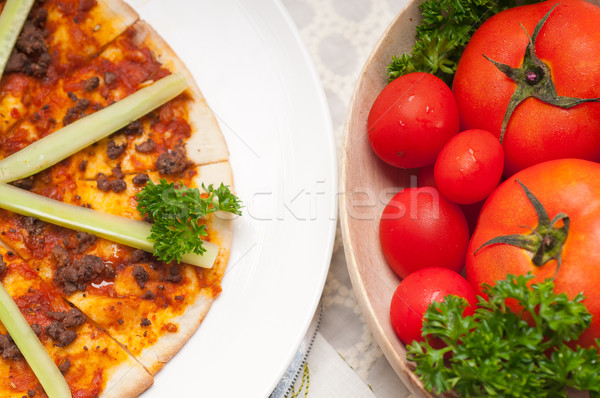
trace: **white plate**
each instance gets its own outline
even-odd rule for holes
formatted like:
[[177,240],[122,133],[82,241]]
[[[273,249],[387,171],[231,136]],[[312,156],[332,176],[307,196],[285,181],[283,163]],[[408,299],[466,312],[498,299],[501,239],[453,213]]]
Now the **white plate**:
[[175,357],[156,377],[155,384],[143,397],[191,396],[220,397],[257,397],[269,395],[289,363],[308,327],[321,295],[330,261],[337,218],[337,166],[331,123],[323,90],[297,32],[280,3],[274,0],[130,0],[131,4],[144,20],[149,22],[185,62],[217,117],[229,146],[236,190],[246,206],[243,217],[236,220],[232,255],[223,283],[223,291],[198,331]]

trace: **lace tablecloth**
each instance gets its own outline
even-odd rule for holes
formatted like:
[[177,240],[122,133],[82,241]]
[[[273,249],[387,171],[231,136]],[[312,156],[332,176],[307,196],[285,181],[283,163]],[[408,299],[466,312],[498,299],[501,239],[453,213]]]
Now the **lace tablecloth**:
[[[361,69],[382,34],[405,4],[407,0],[281,0],[296,24],[321,78],[330,107],[338,156],[340,152],[343,136],[343,127],[347,108]],[[338,227],[332,262],[322,298],[323,313],[314,351],[308,359],[312,383],[307,397],[325,396],[333,398],[342,396],[343,388],[357,382],[347,380],[355,375],[368,386],[374,395],[381,398],[406,397],[411,394],[398,378],[374,340],[363,318],[352,288],[346,264],[340,231]],[[321,368],[322,358],[328,358],[337,352],[350,369],[338,369],[337,377],[345,380],[328,379]],[[362,397],[368,394],[354,384],[352,394],[345,397]],[[340,384],[340,390],[330,386]],[[295,385],[299,387],[301,379]]]

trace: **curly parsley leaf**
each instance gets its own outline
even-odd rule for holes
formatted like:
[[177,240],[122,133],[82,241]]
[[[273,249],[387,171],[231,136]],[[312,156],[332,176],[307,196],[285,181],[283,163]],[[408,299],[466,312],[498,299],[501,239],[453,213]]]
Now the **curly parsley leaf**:
[[[592,392],[595,397],[600,391],[600,357],[596,348],[571,348],[565,343],[577,339],[591,323],[591,316],[581,301],[585,298],[580,294],[570,301],[565,294],[554,294],[554,283],[550,280],[527,286],[533,275],[519,276],[508,275],[506,280],[498,281],[495,286],[483,285],[483,291],[488,297],[487,301],[480,297],[478,308],[473,316],[461,317],[467,303],[464,299],[454,296],[447,296],[444,302],[432,303],[426,313],[422,335],[440,339],[446,344],[443,348],[434,348],[427,342],[415,342],[408,347],[408,358],[416,363],[415,373],[420,376],[426,388],[437,393],[453,390],[465,397],[486,396],[525,397],[541,396],[566,397],[566,386]],[[506,304],[507,298],[517,303],[522,310],[516,314]]]
[[149,239],[154,241],[154,255],[159,259],[166,262],[174,261],[179,262],[185,253],[194,253],[200,255],[206,251],[203,245],[203,238],[209,234],[206,225],[199,222],[211,213],[221,210],[241,216],[241,202],[230,190],[227,186],[221,184],[216,190],[211,183],[207,188],[203,183],[202,194],[198,188],[189,188],[181,184],[168,183],[165,179],[161,179],[157,185],[150,181],[136,196],[138,201],[137,210],[142,216],[150,218],[153,222]]
[[[410,54],[403,54],[397,57],[393,57],[392,61],[388,66],[388,76],[390,81],[405,74],[413,72],[426,72],[434,74],[450,84],[457,67],[458,61],[466,45],[475,31],[485,20],[499,12],[516,5],[516,0],[427,0],[419,5],[423,19],[416,29],[416,42]],[[529,4],[536,1],[530,0]]]

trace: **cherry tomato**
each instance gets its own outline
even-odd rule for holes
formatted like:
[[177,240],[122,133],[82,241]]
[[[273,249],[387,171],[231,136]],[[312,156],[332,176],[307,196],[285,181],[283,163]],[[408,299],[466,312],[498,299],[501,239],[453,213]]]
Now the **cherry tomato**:
[[405,75],[393,81],[384,88],[375,101],[368,117],[367,125],[369,140],[374,151],[382,160],[391,165],[404,168],[422,167],[433,163],[437,155],[445,143],[454,135],[458,133],[459,125],[459,117],[456,103],[449,87],[440,79],[430,74],[418,72]]
[[483,200],[493,191],[500,181],[503,170],[504,158],[502,146],[497,138],[492,134],[483,130],[474,129],[462,132],[450,139],[440,152],[435,163],[434,174],[437,187],[442,194],[455,203],[464,204],[472,204]]
[[380,222],[380,240],[383,253],[392,269],[402,278],[419,269],[435,266],[448,268],[458,272],[463,268],[469,234],[467,222],[460,208],[446,199],[433,187],[408,188],[396,194],[385,207]]
[[435,301],[442,302],[447,295],[455,295],[465,298],[469,304],[463,312],[463,316],[473,315],[477,301],[476,294],[469,282],[456,272],[441,267],[432,267],[422,269],[411,274],[401,281],[395,291],[391,301],[390,314],[392,326],[396,334],[406,345],[414,341],[424,341],[421,332],[424,315],[429,305]]

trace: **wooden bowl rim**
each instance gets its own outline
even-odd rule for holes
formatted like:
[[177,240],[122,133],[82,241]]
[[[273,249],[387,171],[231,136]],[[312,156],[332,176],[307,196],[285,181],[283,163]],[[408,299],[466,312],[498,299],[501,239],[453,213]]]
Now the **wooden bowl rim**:
[[[347,202],[343,193],[339,200],[339,206],[342,236],[349,274],[360,308],[377,343],[399,377],[403,380],[405,385],[413,392],[411,386],[419,389],[422,396],[430,398],[436,397],[425,390],[421,381],[411,369],[406,358],[406,349],[398,352],[386,334],[380,322],[377,317],[370,301],[359,269],[358,262],[349,233]],[[387,43],[385,39],[400,21],[404,14],[411,5],[420,0],[409,0],[380,37],[378,43],[369,56],[361,71],[352,95],[346,117],[343,131],[344,135],[341,158],[340,168],[339,191],[346,194],[348,157],[346,149],[349,145],[351,124],[351,119],[356,110],[357,102],[361,89],[361,84],[370,66]],[[407,384],[407,380],[411,385]]]

